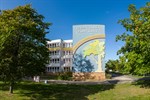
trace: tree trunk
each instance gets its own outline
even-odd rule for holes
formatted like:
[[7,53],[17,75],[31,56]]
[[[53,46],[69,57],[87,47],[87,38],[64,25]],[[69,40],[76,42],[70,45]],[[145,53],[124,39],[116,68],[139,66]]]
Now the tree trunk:
[[10,83],[9,93],[11,93],[12,95],[14,87],[14,82],[13,81],[11,82]]
[[102,72],[102,59],[100,55],[98,55],[98,70],[97,68],[96,72]]

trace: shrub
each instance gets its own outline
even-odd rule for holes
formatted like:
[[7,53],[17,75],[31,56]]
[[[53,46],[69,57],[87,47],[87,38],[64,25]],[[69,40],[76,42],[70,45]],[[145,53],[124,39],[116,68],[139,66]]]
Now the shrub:
[[61,72],[60,74],[59,72],[58,79],[63,80],[72,80],[72,72]]
[[112,75],[107,73],[106,74],[106,79],[111,79],[112,77]]

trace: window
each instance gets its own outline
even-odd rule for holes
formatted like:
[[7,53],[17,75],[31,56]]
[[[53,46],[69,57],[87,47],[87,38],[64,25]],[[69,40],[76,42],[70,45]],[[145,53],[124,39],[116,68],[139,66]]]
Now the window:
[[60,43],[56,43],[56,47],[59,47],[60,45]]
[[66,55],[65,52],[66,51],[63,51],[63,55]]
[[68,51],[67,52],[66,50],[65,55],[68,55]]
[[70,71],[70,67],[64,67],[64,71]]
[[46,47],[49,48],[49,44],[47,44]]
[[56,59],[56,63],[59,63],[59,59]]
[[58,51],[55,51],[55,55],[59,55],[59,51],[60,53],[59,49]]
[[63,63],[65,63],[65,59],[63,59]]
[[69,64],[71,61],[71,59],[68,59]]

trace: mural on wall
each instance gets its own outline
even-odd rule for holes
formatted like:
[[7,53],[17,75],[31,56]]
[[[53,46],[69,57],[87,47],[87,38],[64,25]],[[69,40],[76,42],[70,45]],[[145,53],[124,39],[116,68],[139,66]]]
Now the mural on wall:
[[[106,43],[102,42],[98,41],[100,40],[95,40],[95,41],[89,44],[85,47],[83,51],[84,57],[92,55],[91,57],[94,62],[98,65],[98,67],[95,72],[102,72],[102,58],[104,58],[104,47],[105,49],[104,44]],[[95,58],[96,55],[98,59]]]
[[89,59],[87,59],[81,54],[78,54],[74,55],[74,64],[73,62],[74,66],[73,68],[75,69],[72,69],[76,72],[92,72],[94,68],[94,66]]
[[74,25],[73,28],[73,61],[73,68],[74,72],[104,72],[105,68],[104,62],[105,50],[105,26],[103,25]]

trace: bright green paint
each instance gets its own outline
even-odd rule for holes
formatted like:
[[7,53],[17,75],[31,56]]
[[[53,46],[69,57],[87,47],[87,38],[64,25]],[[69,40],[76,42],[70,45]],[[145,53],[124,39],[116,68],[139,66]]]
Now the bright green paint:
[[84,53],[84,57],[91,55],[91,54],[96,55],[101,55],[101,57],[104,57],[104,42],[100,42],[99,40],[95,40],[95,41],[91,43],[84,48],[84,52],[82,53]]

